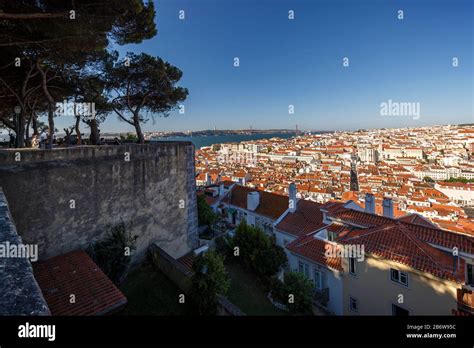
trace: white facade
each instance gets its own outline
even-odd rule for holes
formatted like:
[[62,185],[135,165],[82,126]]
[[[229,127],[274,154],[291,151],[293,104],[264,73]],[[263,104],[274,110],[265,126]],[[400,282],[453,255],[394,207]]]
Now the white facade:
[[474,206],[474,188],[472,187],[468,188],[467,186],[456,186],[454,183],[453,186],[435,184],[435,188],[447,196],[452,200],[457,203],[463,206]]
[[289,266],[292,271],[304,273],[308,278],[312,280],[316,287],[321,289],[328,288],[329,290],[329,301],[327,305],[327,310],[336,315],[343,315],[343,287],[342,280],[343,274],[338,271],[316,263],[299,255],[293,253],[289,253],[289,259],[288,257]]

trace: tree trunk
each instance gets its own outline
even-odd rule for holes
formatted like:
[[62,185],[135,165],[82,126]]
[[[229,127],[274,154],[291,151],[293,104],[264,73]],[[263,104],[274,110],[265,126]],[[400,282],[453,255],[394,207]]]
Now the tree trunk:
[[96,145],[99,143],[100,139],[100,134],[97,122],[95,119],[90,119],[92,120],[88,121],[88,124],[90,128],[90,140],[91,144]]
[[33,115],[33,113],[30,113],[30,115],[26,124],[25,135],[26,143],[29,148],[31,146],[29,130],[30,130],[30,126],[32,121]]
[[54,110],[54,105],[49,102],[48,103],[48,118],[49,132],[48,136],[49,148],[51,148],[53,147],[54,135]]
[[37,61],[36,64],[37,69],[41,75],[42,79],[42,89],[45,96],[47,100],[48,106],[48,115],[49,133],[48,138],[49,142],[49,146],[52,148],[54,136],[54,106],[55,106],[53,98],[49,92],[47,85],[47,78],[46,74],[41,67],[39,61]]
[[17,148],[21,148],[25,147],[25,119],[23,110],[16,116],[17,118],[17,122],[18,122],[17,127],[18,133],[17,131],[16,137]]
[[141,128],[139,116],[138,112],[135,112],[133,117],[133,121],[136,132],[138,139],[138,143],[140,144],[144,144],[144,136]]
[[75,131],[76,131],[77,139],[77,145],[82,145],[82,136],[80,130],[80,120],[81,120],[80,116],[76,116]]
[[33,135],[38,135],[38,129],[37,116],[35,112],[33,112],[32,117],[32,123]]

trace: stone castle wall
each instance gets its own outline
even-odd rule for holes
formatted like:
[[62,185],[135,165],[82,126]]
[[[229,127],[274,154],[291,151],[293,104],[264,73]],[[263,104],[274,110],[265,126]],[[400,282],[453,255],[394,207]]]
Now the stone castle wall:
[[50,315],[49,309],[37,282],[34,277],[31,263],[29,258],[25,257],[11,257],[10,252],[6,256],[6,250],[11,248],[11,246],[18,247],[24,244],[17,233],[15,225],[10,213],[7,201],[0,186],[0,243],[2,246],[2,252],[0,256],[0,316],[9,315]]
[[142,145],[128,144],[113,146],[84,146],[46,150],[0,150],[0,184],[9,202],[11,213],[16,222],[18,233],[26,243],[37,243],[39,248],[39,258],[44,259],[78,249],[85,249],[94,242],[104,237],[112,226],[122,221],[131,225],[131,233],[138,236],[134,260],[142,259],[150,243],[156,243],[169,254],[176,258],[181,256],[197,245],[197,206],[195,192],[194,146],[189,142],[160,142]]

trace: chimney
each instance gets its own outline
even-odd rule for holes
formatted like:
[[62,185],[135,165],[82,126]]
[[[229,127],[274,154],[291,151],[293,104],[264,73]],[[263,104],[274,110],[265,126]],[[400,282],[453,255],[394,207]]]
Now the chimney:
[[390,218],[392,218],[394,217],[394,213],[393,202],[391,198],[385,197],[383,200],[383,216]]
[[258,208],[259,202],[259,192],[255,191],[251,192],[250,191],[247,195],[247,209],[253,211]]
[[296,197],[297,193],[297,189],[295,183],[290,183],[288,191],[289,193],[289,210],[292,214],[293,213],[296,211],[297,198]]
[[219,196],[223,196],[224,194],[224,184],[221,182],[220,181],[219,188]]
[[367,193],[365,197],[365,211],[366,213],[375,214],[375,200],[373,194],[369,193]]
[[205,178],[206,186],[210,186],[211,184],[211,177],[207,171],[205,174]]

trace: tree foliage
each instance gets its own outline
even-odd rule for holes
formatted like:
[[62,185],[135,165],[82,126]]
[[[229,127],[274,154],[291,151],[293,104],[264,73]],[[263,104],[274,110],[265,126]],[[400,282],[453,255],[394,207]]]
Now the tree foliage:
[[303,274],[298,272],[287,272],[284,276],[284,282],[274,279],[272,286],[272,292],[273,296],[284,304],[291,312],[295,313],[306,314],[311,312],[313,292],[314,286],[311,280]]
[[145,53],[137,55],[133,53],[127,53],[126,58],[110,66],[106,73],[108,77],[108,81],[109,87],[114,95],[112,102],[112,108],[121,120],[135,127],[136,132],[140,143],[144,143],[144,138],[141,125],[149,120],[149,116],[160,115],[158,116],[168,117],[170,111],[177,107],[178,103],[184,101],[188,94],[188,90],[176,85],[182,76],[182,71],[158,57],[154,57]]
[[[155,10],[153,1],[133,0],[28,0],[16,1],[0,0],[0,82],[0,126],[6,127],[17,133],[17,147],[24,147],[24,140],[28,140],[28,129],[32,124],[34,134],[37,130],[37,118],[42,115],[47,115],[50,132],[50,143],[53,138],[54,128],[55,104],[66,99],[73,99],[77,94],[71,83],[71,74],[76,78],[83,78],[94,71],[94,63],[106,59],[109,46],[112,42],[119,45],[138,43],[155,35],[157,31],[154,21]],[[91,121],[88,125],[95,128],[100,121]],[[98,133],[96,129],[91,129],[91,133]],[[98,89],[102,94],[104,88]],[[98,100],[88,100],[93,103]]]
[[217,313],[218,299],[218,295],[225,296],[230,286],[230,281],[224,266],[223,258],[213,251],[209,251],[199,256],[194,260],[193,267],[194,274],[192,280],[191,297],[196,304],[200,315],[213,315]]
[[265,281],[267,281],[279,271],[287,262],[286,254],[282,248],[276,245],[272,239],[268,236],[259,228],[248,225],[243,221],[238,226],[232,242],[233,246],[239,248],[239,255],[237,260],[241,262],[246,268],[251,269]]
[[203,226],[205,225],[209,226],[211,225],[216,221],[217,217],[210,206],[207,203],[204,195],[197,195],[197,202],[198,218],[198,222],[199,226]]
[[122,221],[118,224],[112,227],[108,234],[104,239],[97,242],[90,247],[88,251],[91,257],[102,270],[113,282],[118,283],[121,279],[131,259],[131,254],[136,248],[136,240],[139,236],[133,236],[129,230],[131,228]]
[[427,176],[426,176],[422,179],[426,182],[433,183],[434,181],[431,177]]
[[451,178],[443,181],[447,182],[451,182],[468,183],[474,183],[474,179],[469,179],[461,177],[453,177]]

